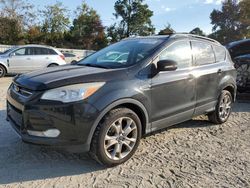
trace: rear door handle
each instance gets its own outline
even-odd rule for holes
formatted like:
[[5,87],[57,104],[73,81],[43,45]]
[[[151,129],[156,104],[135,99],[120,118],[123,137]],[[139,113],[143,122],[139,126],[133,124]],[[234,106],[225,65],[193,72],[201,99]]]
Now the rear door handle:
[[27,60],[31,60],[31,58],[27,58]]

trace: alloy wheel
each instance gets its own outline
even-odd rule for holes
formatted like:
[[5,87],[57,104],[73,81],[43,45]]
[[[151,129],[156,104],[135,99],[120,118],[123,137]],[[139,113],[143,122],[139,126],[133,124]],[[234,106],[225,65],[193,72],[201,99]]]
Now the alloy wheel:
[[135,121],[128,117],[121,117],[111,124],[106,134],[105,133],[105,138],[104,145],[105,153],[108,157],[109,158],[113,160],[120,160],[126,157],[133,149],[136,143],[138,138],[137,127]]
[[223,95],[225,96],[221,99],[219,107],[219,116],[223,122],[224,121],[229,117],[229,116],[231,112],[232,105],[232,101],[230,96],[228,95]]

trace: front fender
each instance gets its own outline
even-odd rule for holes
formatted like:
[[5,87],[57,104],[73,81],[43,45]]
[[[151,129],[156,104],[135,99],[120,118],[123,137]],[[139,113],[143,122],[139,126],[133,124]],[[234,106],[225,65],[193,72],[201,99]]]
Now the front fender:
[[114,101],[103,109],[95,121],[91,129],[87,140],[87,144],[90,146],[92,139],[92,138],[97,127],[102,118],[111,110],[118,106],[122,105],[123,104],[131,104],[135,105],[140,108],[142,112],[143,112],[146,119],[146,132],[150,129],[149,118],[148,112],[146,108],[142,103],[135,99],[129,98],[125,98]]
[[9,70],[5,63],[4,63],[0,61],[0,66],[1,64],[4,68],[5,66],[6,72],[7,74],[9,72]]

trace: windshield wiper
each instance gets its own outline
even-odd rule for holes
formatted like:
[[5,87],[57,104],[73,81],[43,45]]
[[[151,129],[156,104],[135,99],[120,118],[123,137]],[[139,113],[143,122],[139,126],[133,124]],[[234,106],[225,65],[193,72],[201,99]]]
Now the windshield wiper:
[[77,65],[83,66],[94,67],[106,69],[108,69],[110,68],[102,65],[94,64],[86,63],[88,64],[79,64]]

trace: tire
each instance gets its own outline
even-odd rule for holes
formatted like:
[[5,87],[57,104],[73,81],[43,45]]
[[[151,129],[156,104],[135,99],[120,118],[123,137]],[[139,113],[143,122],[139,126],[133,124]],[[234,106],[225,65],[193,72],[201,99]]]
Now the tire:
[[48,65],[48,67],[56,67],[60,65],[57,64],[52,64]]
[[[118,108],[109,112],[99,124],[96,129],[92,139],[90,150],[90,156],[98,162],[103,165],[110,167],[118,165],[123,163],[130,159],[135,152],[140,142],[141,136],[141,122],[139,118],[136,113],[129,109],[125,108]],[[125,129],[129,127],[131,129]],[[119,124],[121,126],[121,130],[120,128]]]
[[79,61],[73,60],[71,63],[71,65],[76,65],[78,62]]
[[216,107],[215,111],[208,114],[208,118],[210,122],[217,124],[222,124],[226,122],[230,116],[232,109],[233,100],[232,96],[230,92],[226,90],[223,90],[220,96],[217,104]]
[[0,66],[0,78],[5,76],[6,75],[6,71],[5,66],[4,68],[1,64]]

